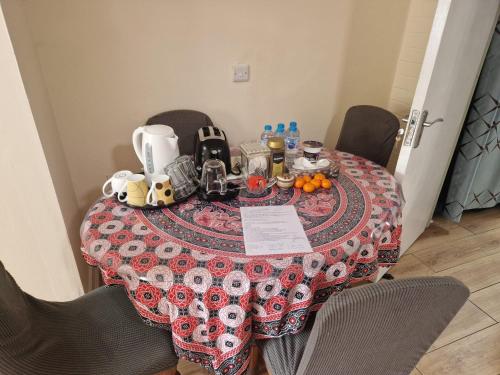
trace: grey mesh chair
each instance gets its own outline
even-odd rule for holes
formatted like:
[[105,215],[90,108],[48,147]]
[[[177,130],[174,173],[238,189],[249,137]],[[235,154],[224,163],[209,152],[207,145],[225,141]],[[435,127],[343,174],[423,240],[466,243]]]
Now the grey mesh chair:
[[209,116],[201,112],[192,110],[172,110],[155,115],[147,120],[146,125],[161,124],[171,126],[179,138],[179,146],[180,154],[190,155],[194,154],[194,143],[195,135],[200,127],[213,125],[212,121]]
[[400,124],[398,118],[393,114],[385,109],[374,106],[366,105],[361,105],[350,107],[345,116],[340,136],[336,148],[337,150],[351,153],[365,158],[385,167],[389,160],[395,141]]
[[410,373],[421,358],[465,302],[469,294],[468,290],[461,282],[449,277],[431,277],[427,278],[406,279],[363,286],[345,291],[329,298],[317,314],[314,324],[309,324],[300,334],[284,336],[280,338],[256,341],[263,353],[266,364],[272,375],[368,375],[406,375]]
[[171,335],[164,330],[148,326],[141,320],[122,287],[101,287],[73,301],[67,302],[49,302],[37,299],[23,292],[0,261],[0,375],[18,375],[22,374],[39,375],[124,375],[153,374],[177,365],[178,359],[174,353]]

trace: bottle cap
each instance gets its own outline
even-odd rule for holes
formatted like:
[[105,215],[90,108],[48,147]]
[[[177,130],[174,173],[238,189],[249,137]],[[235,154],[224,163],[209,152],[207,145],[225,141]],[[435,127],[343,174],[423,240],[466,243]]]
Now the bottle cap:
[[297,130],[297,122],[295,121],[291,121],[289,125],[290,129]]
[[272,131],[272,126],[269,124],[267,124],[264,126],[264,130],[267,131]]
[[279,132],[283,132],[285,129],[285,124],[283,123],[278,123],[277,126],[277,131]]

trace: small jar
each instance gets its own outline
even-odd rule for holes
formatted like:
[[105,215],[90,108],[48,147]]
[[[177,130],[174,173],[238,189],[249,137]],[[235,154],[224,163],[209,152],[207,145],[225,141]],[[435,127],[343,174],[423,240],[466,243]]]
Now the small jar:
[[289,174],[283,174],[277,176],[277,185],[282,189],[288,189],[292,187],[294,185],[295,177]]
[[285,167],[285,148],[284,141],[282,137],[270,137],[268,141],[267,145],[271,151],[271,160],[270,177],[275,177],[284,173]]
[[323,145],[321,142],[317,141],[306,141],[303,143],[304,151],[303,149],[304,154],[304,158],[313,163],[318,161]]

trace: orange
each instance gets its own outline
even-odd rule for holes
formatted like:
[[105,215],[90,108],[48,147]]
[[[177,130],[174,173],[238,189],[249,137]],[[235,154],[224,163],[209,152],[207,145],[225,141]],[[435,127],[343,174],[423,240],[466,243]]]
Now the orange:
[[306,175],[302,176],[303,180],[306,182],[310,182],[312,180],[310,176],[309,175]]
[[310,183],[312,183],[315,187],[316,188],[320,188],[322,185],[322,181],[318,179],[314,178]]
[[314,175],[314,179],[323,180],[327,177],[322,173],[317,173]]
[[299,189],[303,187],[306,182],[301,178],[300,177],[296,179],[294,184],[295,188],[299,188]]
[[330,189],[332,186],[332,184],[330,180],[326,179],[325,179],[321,181],[321,187],[326,189]]
[[303,187],[303,191],[307,193],[311,193],[315,191],[316,188],[315,185],[310,182],[306,182]]

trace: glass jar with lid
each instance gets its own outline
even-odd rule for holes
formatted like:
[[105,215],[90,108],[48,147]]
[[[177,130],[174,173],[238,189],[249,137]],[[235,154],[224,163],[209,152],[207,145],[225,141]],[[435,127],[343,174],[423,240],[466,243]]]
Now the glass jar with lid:
[[248,192],[252,194],[259,194],[266,190],[267,188],[270,166],[270,157],[271,151],[267,146],[256,142],[252,143],[245,143],[240,146],[241,152],[241,165],[245,183]]
[[270,156],[271,152],[269,148],[265,145],[255,142],[251,143],[245,143],[240,145],[241,153],[241,166],[245,174],[251,175],[256,174],[263,176],[269,176],[270,160]]
[[284,173],[285,171],[285,147],[284,141],[282,137],[272,137],[268,139],[268,147],[271,151],[270,162],[270,177],[275,177]]

